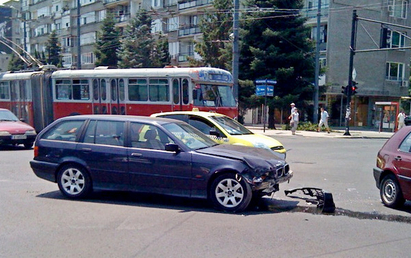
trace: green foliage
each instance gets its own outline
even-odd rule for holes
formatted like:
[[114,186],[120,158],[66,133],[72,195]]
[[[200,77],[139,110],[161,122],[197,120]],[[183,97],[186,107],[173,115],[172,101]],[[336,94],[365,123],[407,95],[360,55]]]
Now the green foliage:
[[[304,131],[317,131],[318,125],[310,122],[299,122],[297,129],[297,130]],[[291,127],[289,123],[287,124],[282,125],[282,129],[285,130],[291,130]]]
[[50,35],[46,45],[47,61],[48,64],[54,65],[58,67],[62,67],[62,61],[61,48],[57,35],[56,31],[54,29]]
[[119,59],[118,57],[117,50],[120,45],[120,33],[119,29],[115,26],[116,22],[113,14],[109,12],[107,16],[103,21],[102,27],[100,33],[98,33],[98,38],[95,44],[95,49],[94,51],[96,58],[95,66],[103,66],[116,67]]
[[162,39],[161,34],[159,43],[155,40],[151,32],[152,22],[152,18],[146,10],[142,9],[136,14],[136,17],[132,19],[126,28],[124,33],[124,37],[122,41],[121,46],[117,52],[119,57],[118,68],[139,68],[143,67],[147,68],[154,67],[162,67],[168,64],[170,59],[166,43]]
[[[206,12],[199,25],[203,37],[201,41],[196,42],[195,47],[195,51],[202,57],[201,64],[228,70],[231,70],[232,52],[232,44],[229,39],[232,32],[232,14],[231,10],[233,7],[233,0],[214,0],[213,5],[215,10]],[[199,60],[190,60],[191,64],[198,65]]]
[[[309,110],[309,105],[312,100],[314,89],[313,83],[315,65],[314,58],[314,45],[309,39],[310,32],[309,28],[305,26],[305,19],[300,14],[300,10],[303,6],[303,0],[248,0],[245,5],[250,8],[260,7],[256,11],[243,15],[241,27],[242,28],[241,35],[242,43],[240,59],[240,79],[248,79],[254,81],[258,79],[274,79],[277,81],[274,92],[276,98],[268,98],[270,110],[274,108],[289,108],[290,102],[295,102],[300,111]],[[269,116],[273,115],[270,111]]]
[[[17,71],[24,70],[24,69],[26,66],[23,60],[18,57],[18,55],[13,53],[10,61],[8,65],[8,70],[11,71]],[[23,56],[24,55],[22,51],[21,50],[19,54]]]

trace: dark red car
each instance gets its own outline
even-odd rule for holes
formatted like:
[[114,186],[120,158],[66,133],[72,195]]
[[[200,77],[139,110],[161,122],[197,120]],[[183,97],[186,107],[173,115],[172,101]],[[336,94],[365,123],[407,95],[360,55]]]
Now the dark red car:
[[404,204],[405,200],[411,200],[411,126],[406,126],[401,129],[390,138],[378,152],[376,166],[374,169],[374,177],[376,182],[376,186],[380,189],[380,194],[382,202],[387,206],[392,208],[399,207]]
[[10,110],[6,109],[0,108],[0,145],[11,144],[15,145],[19,144],[23,144],[27,149],[31,148],[36,137],[36,132],[34,128],[27,124],[19,120]]

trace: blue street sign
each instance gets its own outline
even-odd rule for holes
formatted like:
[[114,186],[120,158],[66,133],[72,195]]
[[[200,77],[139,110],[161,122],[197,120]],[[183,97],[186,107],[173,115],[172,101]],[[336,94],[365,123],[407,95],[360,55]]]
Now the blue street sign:
[[256,80],[255,83],[258,84],[275,84],[278,82],[275,80]]
[[256,88],[256,95],[259,96],[274,96],[274,86],[262,85],[257,85]]

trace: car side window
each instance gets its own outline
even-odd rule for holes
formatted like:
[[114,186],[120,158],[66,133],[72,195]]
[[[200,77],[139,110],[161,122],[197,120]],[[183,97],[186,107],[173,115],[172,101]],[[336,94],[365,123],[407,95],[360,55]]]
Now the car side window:
[[109,145],[118,146],[124,146],[124,122],[118,121],[91,121],[86,131],[84,139],[84,143],[89,143]]
[[131,142],[132,147],[150,149],[165,150],[165,145],[169,143],[174,143],[174,141],[170,138],[160,129],[152,125],[143,124],[139,123],[132,123],[130,124]]
[[53,140],[67,141],[74,142],[76,139],[82,125],[83,125],[84,121],[83,120],[79,120],[77,121],[64,121],[61,123],[57,124],[57,125],[42,136],[42,139]]
[[407,135],[400,145],[399,150],[403,152],[411,152],[411,133]]
[[210,131],[214,130],[215,131],[219,134],[219,137],[225,137],[225,136],[219,129],[215,127],[215,125],[205,119],[193,116],[192,115],[189,119],[189,124],[191,125],[202,132],[207,135],[210,135]]

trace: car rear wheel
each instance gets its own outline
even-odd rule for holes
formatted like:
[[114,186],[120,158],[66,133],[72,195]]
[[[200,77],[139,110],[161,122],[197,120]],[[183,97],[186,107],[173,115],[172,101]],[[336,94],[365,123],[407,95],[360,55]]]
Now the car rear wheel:
[[234,174],[224,174],[217,177],[213,182],[210,189],[210,198],[213,204],[217,209],[229,212],[240,212],[246,209],[250,203],[252,196],[252,191],[250,185],[243,180],[237,180]]
[[385,205],[392,208],[398,207],[404,204],[405,200],[404,199],[399,185],[397,180],[394,175],[390,174],[390,175],[385,176],[381,182],[380,189],[380,193],[381,199],[384,204]]
[[58,185],[61,192],[66,196],[73,199],[82,198],[88,195],[92,188],[91,183],[91,179],[89,175],[86,170],[82,167],[77,165],[70,164],[64,166],[60,169],[57,177],[58,181]]

